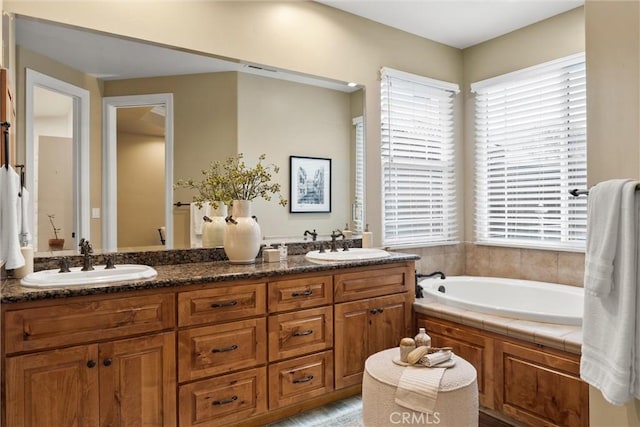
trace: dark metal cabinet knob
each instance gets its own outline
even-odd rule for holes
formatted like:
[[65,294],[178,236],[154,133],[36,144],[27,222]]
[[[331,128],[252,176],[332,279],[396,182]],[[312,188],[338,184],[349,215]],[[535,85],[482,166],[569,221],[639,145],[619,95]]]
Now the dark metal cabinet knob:
[[96,362],[93,360],[89,360],[86,365],[89,368],[94,368],[96,366]]
[[106,366],[110,366],[112,363],[112,359],[110,358],[106,358],[105,360],[104,358],[103,365]]

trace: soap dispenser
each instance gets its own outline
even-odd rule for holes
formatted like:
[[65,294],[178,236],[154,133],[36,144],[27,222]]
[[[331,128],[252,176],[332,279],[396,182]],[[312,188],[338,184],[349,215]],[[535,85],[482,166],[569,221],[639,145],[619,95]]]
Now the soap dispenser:
[[366,224],[365,230],[362,234],[362,248],[371,248],[372,246],[372,232],[369,231],[369,224]]
[[347,223],[346,222],[344,230],[342,230],[342,232],[344,236],[345,239],[351,239],[353,234],[354,233],[350,230],[349,229],[349,224]]

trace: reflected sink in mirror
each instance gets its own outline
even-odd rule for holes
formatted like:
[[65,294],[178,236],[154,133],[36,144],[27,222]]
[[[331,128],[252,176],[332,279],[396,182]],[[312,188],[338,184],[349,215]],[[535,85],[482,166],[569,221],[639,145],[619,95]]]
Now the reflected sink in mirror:
[[325,251],[323,254],[317,250],[311,251],[306,254],[307,259],[313,262],[341,262],[365,260],[384,258],[390,256],[390,254],[384,250],[372,248],[350,248],[347,252],[341,249],[336,252]]
[[150,266],[135,264],[117,264],[115,269],[105,269],[105,265],[100,265],[94,266],[94,270],[90,271],[81,271],[81,267],[76,267],[70,268],[70,272],[64,273],[60,273],[58,269],[46,270],[30,273],[20,281],[22,286],[40,288],[64,286],[90,285],[125,281],[149,279],[157,276],[156,270]]

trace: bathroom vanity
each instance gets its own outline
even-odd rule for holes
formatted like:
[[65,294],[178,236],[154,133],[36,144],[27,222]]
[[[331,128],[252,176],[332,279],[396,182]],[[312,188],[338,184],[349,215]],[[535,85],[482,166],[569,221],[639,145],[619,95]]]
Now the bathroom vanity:
[[220,261],[155,266],[159,276],[151,280],[118,284],[44,289],[26,289],[16,280],[6,281],[2,287],[2,316],[3,422],[9,426],[76,425],[125,425],[186,426],[255,425],[264,424],[359,392],[365,358],[372,353],[396,345],[402,337],[412,335],[412,305],[414,298],[414,255],[394,254],[384,259],[322,264],[313,264],[301,256],[290,256],[286,262],[237,266]]

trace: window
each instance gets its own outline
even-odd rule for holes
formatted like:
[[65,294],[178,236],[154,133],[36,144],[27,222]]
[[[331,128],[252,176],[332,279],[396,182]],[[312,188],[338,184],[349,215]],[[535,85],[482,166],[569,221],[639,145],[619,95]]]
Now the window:
[[364,154],[364,124],[363,117],[361,116],[353,119],[353,124],[355,131],[355,160],[354,199],[352,216],[354,232],[359,234],[364,231],[363,217],[364,207],[364,184],[365,176],[364,167],[365,163]]
[[473,84],[470,89],[475,92],[476,120],[475,128],[476,146],[476,240],[480,243],[537,247],[557,249],[583,249],[586,233],[586,216],[587,202],[585,197],[574,197],[569,194],[569,189],[586,188],[586,82],[584,53]]
[[383,245],[409,245],[453,242],[458,239],[455,177],[454,122],[454,95],[459,92],[457,85],[386,68],[382,68],[381,89],[381,147],[383,226]]

